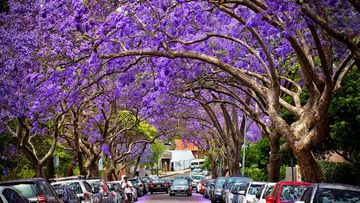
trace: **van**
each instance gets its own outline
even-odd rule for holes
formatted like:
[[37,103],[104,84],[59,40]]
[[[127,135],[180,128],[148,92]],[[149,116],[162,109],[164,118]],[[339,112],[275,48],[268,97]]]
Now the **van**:
[[204,159],[195,159],[191,161],[191,169],[200,168],[202,167],[204,163]]

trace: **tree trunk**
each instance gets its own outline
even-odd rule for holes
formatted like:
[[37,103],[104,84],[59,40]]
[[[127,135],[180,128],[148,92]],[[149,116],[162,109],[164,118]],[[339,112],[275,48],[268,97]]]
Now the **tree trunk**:
[[239,175],[240,173],[240,157],[238,155],[241,153],[234,153],[234,157],[232,158],[231,159],[228,163],[229,173],[230,177],[232,175]]
[[87,176],[85,177],[90,178],[98,178],[99,176],[98,162],[98,158],[96,157],[91,157],[93,158],[88,158],[88,159],[85,164],[85,167],[87,171]]
[[83,157],[80,150],[77,152],[77,160],[80,172],[80,175],[82,175],[86,176],[87,174],[87,172],[85,166],[84,168]]
[[269,138],[270,144],[270,155],[269,159],[268,176],[268,181],[271,182],[278,182],[280,179],[280,169],[281,163],[280,156],[279,151],[280,153],[280,148],[279,137],[271,137]]
[[[49,180],[50,179],[55,177],[55,172],[54,163],[52,157],[46,160],[47,171],[46,169],[46,176]],[[61,174],[57,174],[58,176]]]
[[319,164],[316,160],[311,151],[303,148],[304,149],[300,150],[295,149],[293,152],[297,160],[301,170],[301,173],[303,181],[310,182],[324,182],[325,180],[323,172]]
[[116,169],[116,163],[114,161],[110,161],[109,170],[108,168],[107,175],[107,181],[110,181],[117,180]]
[[40,177],[45,178],[43,170],[41,163],[40,164],[38,160],[37,162],[34,163],[33,161],[35,174],[34,178],[35,177]]
[[218,173],[216,161],[212,156],[211,158],[211,163],[212,163],[211,165],[212,179],[216,179],[218,177]]

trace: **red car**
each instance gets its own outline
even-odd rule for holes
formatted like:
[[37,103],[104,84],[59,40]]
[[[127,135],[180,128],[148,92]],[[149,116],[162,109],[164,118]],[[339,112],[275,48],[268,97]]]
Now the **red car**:
[[278,182],[274,187],[274,188],[272,192],[266,199],[266,203],[292,203],[300,199],[305,189],[311,185],[312,185],[312,183],[304,182]]
[[163,179],[159,179],[157,180],[152,180],[149,184],[149,190],[152,195],[153,193],[154,192],[163,192],[168,193],[169,183],[165,182],[167,181]]
[[200,185],[198,193],[199,192],[201,194],[203,194],[206,186],[206,182],[208,182],[208,179],[206,179],[202,180],[199,184]]

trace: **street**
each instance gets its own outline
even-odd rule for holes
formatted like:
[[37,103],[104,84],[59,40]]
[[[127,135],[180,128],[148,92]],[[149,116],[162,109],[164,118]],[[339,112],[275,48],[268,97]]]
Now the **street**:
[[169,194],[161,193],[148,194],[138,199],[137,203],[158,203],[160,202],[165,203],[169,202],[174,203],[207,203],[211,202],[209,200],[204,198],[201,194],[197,193],[195,193],[195,190],[192,195],[193,196],[179,195],[179,194],[175,196],[169,196]]

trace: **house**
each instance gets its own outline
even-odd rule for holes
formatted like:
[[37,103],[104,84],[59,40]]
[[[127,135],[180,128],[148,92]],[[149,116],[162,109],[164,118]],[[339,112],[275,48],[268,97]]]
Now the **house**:
[[191,164],[191,160],[193,160],[194,156],[191,150],[167,150],[162,154],[161,161],[161,168],[163,172],[174,171],[176,171],[190,168]]
[[175,150],[190,150],[195,158],[195,159],[199,159],[204,158],[204,155],[199,149],[196,145],[188,141],[184,140],[175,140]]

